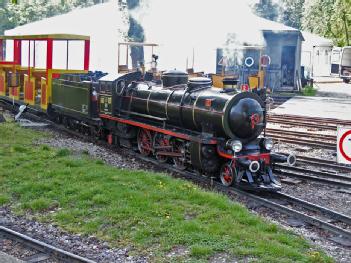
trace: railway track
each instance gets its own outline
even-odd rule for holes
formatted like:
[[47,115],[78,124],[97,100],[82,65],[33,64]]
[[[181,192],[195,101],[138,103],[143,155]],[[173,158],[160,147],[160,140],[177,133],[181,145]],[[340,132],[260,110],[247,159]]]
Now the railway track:
[[[341,235],[351,241],[351,217],[345,215],[315,204],[309,202],[287,194],[278,192],[272,195],[266,199],[275,204],[279,204],[283,207],[280,209],[292,212],[297,218],[301,219],[305,222],[338,235]],[[289,210],[290,208],[287,209],[287,207],[293,207],[293,209]],[[301,211],[300,209],[304,209]]]
[[312,139],[325,140],[335,142],[336,142],[337,138],[335,135],[329,135],[312,133],[308,132],[294,131],[285,130],[283,129],[267,128],[266,131],[267,134],[277,135],[281,134],[294,136],[299,137],[314,138]]
[[289,125],[295,127],[306,127],[315,129],[320,130],[326,130],[335,131],[337,130],[337,126],[333,125],[324,125],[318,124],[311,122],[305,121],[307,122],[291,120],[277,119],[269,117],[270,118],[267,118],[268,123],[275,123],[285,125]]
[[351,121],[343,120],[332,118],[311,117],[296,115],[278,114],[274,114],[270,116],[273,118],[282,118],[286,120],[294,120],[303,121],[314,122],[332,125],[351,125]]
[[297,155],[297,163],[300,163],[315,166],[328,168],[332,168],[332,169],[341,171],[351,173],[351,166],[340,164],[339,164],[334,161],[318,158],[309,157],[300,155]]
[[330,150],[336,150],[336,136],[322,135],[305,132],[300,132],[288,131],[277,129],[267,129],[266,134],[278,142],[283,142],[287,143],[303,145],[322,148]]
[[280,142],[302,145],[313,147],[322,148],[330,150],[336,150],[336,143],[327,142],[318,140],[312,140],[300,138],[296,138],[298,137],[286,134],[282,131],[281,134],[276,133],[276,134],[267,132],[266,135],[270,136],[272,139],[279,143]]
[[276,164],[274,171],[279,174],[285,176],[298,178],[313,181],[324,183],[335,186],[347,188],[351,188],[351,176],[344,175],[340,175],[335,173],[320,171],[298,167],[292,167],[284,165]]
[[[206,187],[226,194],[232,198],[238,196],[256,202],[262,206],[272,210],[286,215],[293,218],[299,219],[309,224],[333,234],[337,237],[342,237],[351,242],[351,234],[350,230],[351,226],[351,218],[345,215],[336,212],[324,207],[313,204],[295,197],[280,193],[271,194],[268,196],[262,196],[244,191],[233,187],[226,187],[214,178],[210,178],[202,176],[194,172],[185,170],[180,170],[170,164],[158,162],[156,159],[144,156],[132,150],[125,149],[124,152],[133,156],[140,160],[150,163],[161,170],[170,172],[174,174],[178,177],[189,179]],[[72,136],[75,136],[86,141],[88,137],[76,132],[68,129],[50,121],[47,121],[60,131],[65,132]],[[98,142],[100,145],[109,146],[106,142]],[[281,199],[284,197],[286,202],[282,203]],[[88,138],[89,142],[93,140]],[[292,208],[292,203],[295,208]]]
[[36,253],[22,260],[26,262],[40,262],[44,261],[49,262],[61,262],[84,263],[94,263],[95,261],[90,260],[71,253],[55,247],[45,243],[32,238],[28,236],[12,230],[6,227],[0,226],[0,242],[4,240],[10,240],[16,244],[20,243],[24,247],[35,251]]
[[338,126],[351,126],[351,121],[347,121],[336,119],[325,118],[313,117],[309,117],[293,115],[284,115],[272,114],[267,117],[267,121],[271,123],[274,123],[286,125],[298,126],[316,129],[323,130],[327,130],[336,131]]

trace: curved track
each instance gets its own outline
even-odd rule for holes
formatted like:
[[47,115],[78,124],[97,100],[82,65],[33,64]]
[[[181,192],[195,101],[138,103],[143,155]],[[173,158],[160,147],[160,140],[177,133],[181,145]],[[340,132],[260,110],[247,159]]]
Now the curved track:
[[23,259],[27,262],[39,262],[48,260],[52,263],[51,259],[55,262],[61,262],[84,263],[94,263],[95,261],[90,260],[86,258],[81,257],[71,253],[55,247],[40,241],[34,239],[28,236],[12,230],[6,227],[0,226],[0,238],[3,239],[14,241],[16,244],[19,243],[25,247],[35,250],[37,253],[29,258]]

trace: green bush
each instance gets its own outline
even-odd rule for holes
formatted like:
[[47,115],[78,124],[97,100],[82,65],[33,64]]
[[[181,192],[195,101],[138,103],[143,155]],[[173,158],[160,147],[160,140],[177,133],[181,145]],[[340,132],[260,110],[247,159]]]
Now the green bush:
[[313,86],[305,86],[302,90],[302,95],[305,96],[315,96],[317,91]]

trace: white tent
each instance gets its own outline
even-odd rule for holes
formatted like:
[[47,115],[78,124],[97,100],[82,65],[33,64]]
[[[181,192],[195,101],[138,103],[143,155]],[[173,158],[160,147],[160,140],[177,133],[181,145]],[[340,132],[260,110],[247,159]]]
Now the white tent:
[[[160,44],[160,48],[156,52],[160,55],[159,68],[164,69],[176,68],[184,70],[188,61],[188,66],[192,67],[193,50],[195,54],[195,71],[215,72],[216,65],[215,61],[216,55],[216,48],[221,47],[246,44],[255,45],[266,45],[263,36],[263,31],[282,32],[300,32],[295,29],[276,22],[270,21],[256,16],[244,0],[220,0],[214,1],[192,0],[149,0],[143,2],[140,8],[133,12],[133,16],[143,25],[147,42],[154,42]],[[6,35],[62,33],[71,34],[81,34],[91,36],[91,58],[90,69],[99,70],[110,72],[117,72],[117,41],[124,41],[123,37],[128,29],[124,11],[119,11],[116,0],[110,2],[72,11],[68,13],[25,25],[6,31]]]
[[123,20],[123,16],[117,5],[117,1],[112,1],[102,4],[96,5],[82,9],[76,9],[66,14],[56,16],[39,21],[27,24],[5,32],[6,35],[16,35],[47,34],[72,34],[87,35],[91,37],[90,70],[100,70],[108,72],[117,72],[117,53],[118,42],[123,40],[123,33],[127,31],[128,26]]
[[310,74],[310,75],[315,77],[318,76],[329,76],[331,72],[331,57],[333,46],[332,40],[324,38],[314,34],[307,32],[302,32],[305,39],[302,46],[302,64],[305,68]]
[[134,11],[133,15],[144,27],[147,42],[155,42],[160,44],[160,65],[166,68],[172,68],[185,69],[187,59],[191,67],[193,49],[195,53],[195,71],[215,72],[216,65],[215,61],[216,53],[216,48],[230,46],[240,46],[244,44],[264,46],[265,42],[262,31],[290,32],[299,32],[298,30],[257,16],[253,14],[252,10],[244,0],[218,0],[214,1],[192,0],[147,0],[139,9]]

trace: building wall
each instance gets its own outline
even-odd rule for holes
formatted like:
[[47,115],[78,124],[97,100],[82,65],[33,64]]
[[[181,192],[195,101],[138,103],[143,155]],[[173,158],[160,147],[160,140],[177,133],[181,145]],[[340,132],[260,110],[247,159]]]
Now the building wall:
[[[265,70],[265,86],[276,91],[279,90],[296,90],[298,87],[297,83],[301,75],[301,58],[302,38],[299,31],[280,32],[264,31],[265,47],[261,54],[265,54],[269,55],[271,59],[271,63]],[[247,80],[247,76],[257,73],[258,67],[258,62],[255,62],[255,66],[248,68],[242,65],[236,68],[238,70],[229,70],[228,74],[233,73],[239,76],[240,83],[245,83]],[[226,56],[227,54],[223,54],[223,50],[218,50],[217,55],[217,67],[216,71],[219,75],[223,69],[218,63],[223,55]],[[256,49],[257,56],[249,55],[256,60],[259,56],[260,51]],[[245,59],[246,54],[244,52],[242,60]]]
[[[267,68],[269,76],[268,85],[275,89],[282,89],[286,88],[288,89],[292,87],[297,88],[297,83],[298,77],[296,76],[301,76],[301,52],[302,38],[298,31],[294,31],[290,32],[265,32],[264,35],[266,42],[266,52],[271,58],[271,65]],[[285,61],[285,65],[281,63]],[[287,70],[286,65],[289,65]]]

